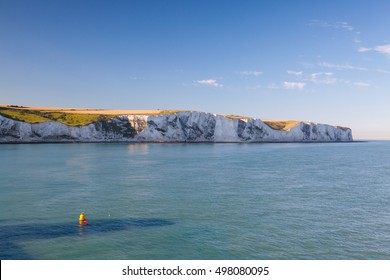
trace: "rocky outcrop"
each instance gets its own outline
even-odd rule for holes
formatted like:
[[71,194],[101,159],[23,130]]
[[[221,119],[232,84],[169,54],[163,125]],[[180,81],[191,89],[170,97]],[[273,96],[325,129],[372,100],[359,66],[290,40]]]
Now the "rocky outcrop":
[[57,122],[45,122],[34,124],[13,120],[0,115],[0,143],[52,142],[330,142],[353,141],[351,129],[322,124],[302,122],[298,125],[288,130],[277,130],[273,129],[259,119],[231,119],[223,116],[201,112],[180,112],[175,114],[151,116],[137,115],[125,115],[113,118],[108,121],[101,121],[83,126],[70,126]]

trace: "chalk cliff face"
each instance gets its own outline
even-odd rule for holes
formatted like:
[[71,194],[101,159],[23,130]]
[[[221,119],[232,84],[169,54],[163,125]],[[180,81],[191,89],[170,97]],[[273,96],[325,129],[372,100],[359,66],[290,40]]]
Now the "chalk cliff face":
[[108,121],[102,121],[83,126],[68,126],[58,122],[47,122],[32,124],[10,119],[0,115],[0,143],[37,142],[328,142],[353,141],[351,129],[322,124],[308,123],[302,123],[286,131],[273,129],[259,119],[231,119],[223,116],[200,112],[181,112],[173,114],[153,116],[133,115],[125,115],[113,118]]

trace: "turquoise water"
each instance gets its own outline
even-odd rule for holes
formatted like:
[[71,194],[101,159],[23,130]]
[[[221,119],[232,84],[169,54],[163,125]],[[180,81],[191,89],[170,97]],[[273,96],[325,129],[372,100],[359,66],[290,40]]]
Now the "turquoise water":
[[[0,145],[0,259],[390,259],[390,141],[319,144],[62,144]],[[89,226],[78,226],[78,216],[84,210]]]

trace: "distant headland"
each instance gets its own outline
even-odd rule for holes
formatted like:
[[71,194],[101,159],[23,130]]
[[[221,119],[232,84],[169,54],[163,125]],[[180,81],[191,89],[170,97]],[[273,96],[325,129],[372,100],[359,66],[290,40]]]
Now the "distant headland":
[[200,143],[204,142],[217,143],[229,142],[238,143],[285,142],[346,142],[353,141],[351,128],[291,120],[264,120],[241,116],[231,115],[219,115],[205,112],[181,110],[118,110],[96,109],[33,107],[25,106],[0,104],[0,143],[58,143],[85,142],[155,142],[168,143],[177,142]]

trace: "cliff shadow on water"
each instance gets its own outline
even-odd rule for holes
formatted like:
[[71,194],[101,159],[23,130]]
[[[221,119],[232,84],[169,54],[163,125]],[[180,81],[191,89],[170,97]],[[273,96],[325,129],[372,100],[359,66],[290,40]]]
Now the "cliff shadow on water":
[[51,239],[63,237],[87,237],[91,235],[129,230],[133,228],[139,228],[160,227],[174,225],[175,223],[169,220],[156,218],[142,219],[129,218],[125,219],[112,219],[90,220],[89,225],[79,225],[78,222],[52,223],[43,224],[39,223],[12,225],[0,226],[0,259],[5,260],[16,260],[35,259],[18,244],[19,242],[43,239]]

